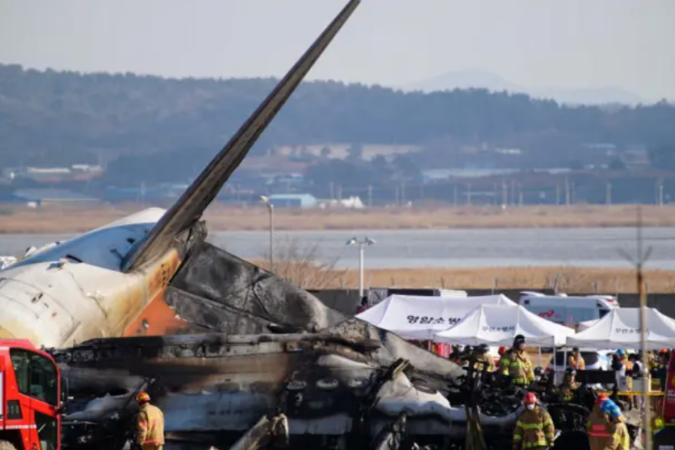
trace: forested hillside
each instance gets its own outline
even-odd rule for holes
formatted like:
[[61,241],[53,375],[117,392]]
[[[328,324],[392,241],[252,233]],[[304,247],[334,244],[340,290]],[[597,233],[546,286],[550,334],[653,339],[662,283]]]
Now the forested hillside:
[[[129,74],[83,74],[68,72],[26,70],[16,65],[0,65],[0,165],[25,164],[62,164],[95,161],[102,156],[108,160],[125,154],[173,153],[171,164],[181,164],[204,151],[213,154],[273,87],[274,79],[167,79]],[[552,101],[534,100],[524,95],[475,90],[431,93],[404,93],[380,87],[327,81],[305,83],[295,94],[264,136],[256,151],[261,152],[274,145],[336,142],[417,144],[431,147],[438,141],[518,146],[545,153],[566,151],[566,146],[587,142],[609,142],[619,145],[640,144],[655,148],[666,148],[675,141],[675,107],[666,103],[608,111],[595,107],[562,107]]]

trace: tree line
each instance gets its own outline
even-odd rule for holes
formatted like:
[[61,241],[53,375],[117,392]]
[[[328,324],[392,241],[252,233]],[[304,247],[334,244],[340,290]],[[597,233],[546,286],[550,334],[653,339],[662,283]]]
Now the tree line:
[[[82,73],[27,69],[17,65],[0,65],[0,166],[25,165],[53,165],[118,160],[118,170],[155,170],[159,167],[179,176],[201,166],[224,143],[275,85],[276,79],[170,79],[132,74]],[[666,102],[654,104],[609,109],[595,106],[563,106],[551,100],[533,99],[526,95],[477,89],[427,93],[406,93],[383,87],[327,81],[304,82],[263,136],[254,151],[261,154],[273,146],[346,142],[364,144],[418,144],[428,150],[416,162],[426,166],[438,166],[447,144],[480,143],[527,148],[541,159],[557,157],[584,142],[610,142],[619,146],[642,145],[648,147],[661,168],[675,168],[675,106]]]

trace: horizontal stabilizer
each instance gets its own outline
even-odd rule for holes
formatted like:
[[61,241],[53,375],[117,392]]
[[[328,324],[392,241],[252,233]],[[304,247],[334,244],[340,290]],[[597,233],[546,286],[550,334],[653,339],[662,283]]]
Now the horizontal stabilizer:
[[296,63],[270,94],[177,201],[164,215],[147,235],[132,248],[123,261],[122,270],[128,272],[138,268],[158,257],[171,246],[175,237],[199,220],[207,206],[213,201],[217,194],[265,129],[324,51],[359,4],[361,0],[351,0]]

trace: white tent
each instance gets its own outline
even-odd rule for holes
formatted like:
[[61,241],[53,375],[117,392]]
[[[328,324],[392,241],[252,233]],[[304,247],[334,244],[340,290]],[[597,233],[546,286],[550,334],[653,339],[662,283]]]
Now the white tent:
[[480,305],[486,304],[515,306],[515,303],[503,295],[471,297],[439,297],[392,295],[371,308],[359,314],[356,318],[366,321],[376,326],[395,333],[406,339],[415,339],[422,340],[433,339],[435,333],[444,330],[461,320],[468,313]]
[[577,332],[581,332],[586,330],[597,324],[601,319],[593,319],[595,320],[582,321],[578,323]]
[[[619,308],[611,311],[594,325],[567,340],[567,346],[598,348],[616,348],[641,349],[639,308]],[[665,347],[675,347],[675,321],[652,308],[646,308],[646,321],[647,327],[646,336],[649,349],[657,349]]]
[[486,344],[511,346],[516,335],[524,335],[527,346],[546,346],[563,345],[569,336],[574,335],[574,330],[568,327],[554,323],[531,312],[521,306],[481,305],[468,314],[462,321],[451,328],[436,334],[435,341],[456,344],[473,345]]

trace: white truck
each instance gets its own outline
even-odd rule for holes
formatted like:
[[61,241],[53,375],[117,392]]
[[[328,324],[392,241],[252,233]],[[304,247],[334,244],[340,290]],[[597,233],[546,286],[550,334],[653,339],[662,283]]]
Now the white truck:
[[602,318],[613,309],[620,307],[617,300],[612,296],[604,295],[576,296],[572,297],[565,294],[547,295],[536,292],[525,291],[520,293],[519,304],[534,313],[553,322],[568,326],[576,329],[580,322],[595,320]]

